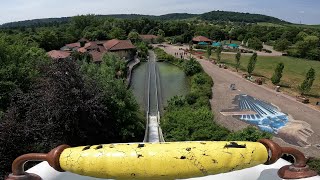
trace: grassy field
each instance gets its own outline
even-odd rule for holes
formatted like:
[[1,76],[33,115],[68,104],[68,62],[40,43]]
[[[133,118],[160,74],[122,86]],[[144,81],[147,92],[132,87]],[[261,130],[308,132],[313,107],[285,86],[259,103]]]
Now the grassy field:
[[[301,59],[290,57],[281,56],[279,57],[263,57],[259,56],[254,73],[255,74],[266,78],[271,79],[273,73],[275,68],[279,62],[283,62],[285,66],[284,70],[281,84],[296,92],[297,92],[297,86],[302,83],[309,68],[312,67],[316,70],[316,79],[313,86],[309,94],[315,97],[320,98],[320,61],[312,61]],[[235,63],[235,55],[226,54],[222,54],[222,62],[233,67]],[[250,56],[242,56],[241,61],[241,70],[246,71],[246,69]]]
[[258,25],[268,27],[284,27],[289,26],[303,28],[307,28],[320,29],[320,25],[313,25],[297,24],[278,24],[272,23],[260,22],[262,23],[257,23]]

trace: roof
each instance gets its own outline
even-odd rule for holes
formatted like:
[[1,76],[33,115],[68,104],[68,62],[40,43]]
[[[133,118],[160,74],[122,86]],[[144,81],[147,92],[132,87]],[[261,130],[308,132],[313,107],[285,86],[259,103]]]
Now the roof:
[[212,42],[212,40],[204,36],[196,36],[198,37],[194,37],[192,40],[192,41],[199,42]]
[[103,45],[106,49],[108,51],[117,51],[121,50],[134,49],[136,48],[132,43],[130,40],[124,40],[112,39],[114,40],[110,40],[104,43]]
[[49,56],[53,59],[64,59],[70,56],[71,54],[70,52],[58,50],[53,50],[47,53],[48,57]]
[[151,35],[147,34],[148,35],[139,35],[141,39],[149,40],[156,39],[159,37],[155,35]]
[[81,53],[83,53],[87,52],[87,48],[86,50],[83,46],[81,49],[80,47],[77,51]]
[[95,42],[89,42],[85,44],[84,48],[88,50],[93,49],[98,49],[99,47],[97,43]]
[[94,62],[101,62],[102,60],[102,58],[105,53],[106,52],[100,52],[93,50],[94,51],[90,51],[89,53],[92,57]]
[[80,42],[78,42],[76,43],[66,44],[65,46],[69,48],[74,48],[79,47],[80,48],[81,47]]

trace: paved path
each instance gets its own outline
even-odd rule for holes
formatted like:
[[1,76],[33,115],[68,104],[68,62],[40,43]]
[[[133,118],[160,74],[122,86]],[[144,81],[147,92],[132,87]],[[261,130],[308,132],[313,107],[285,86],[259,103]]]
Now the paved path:
[[[308,140],[313,145],[320,144],[320,111],[313,109],[306,105],[296,101],[295,99],[284,94],[275,92],[275,91],[263,86],[259,86],[246,80],[236,73],[231,71],[219,68],[215,65],[208,61],[198,59],[207,74],[213,78],[215,84],[213,90],[213,98],[211,101],[212,108],[215,113],[215,120],[220,124],[232,130],[239,130],[244,128],[248,126],[248,124],[244,122],[234,118],[230,116],[223,116],[220,112],[221,110],[231,108],[233,107],[232,102],[233,98],[238,94],[247,94],[260,99],[271,103],[279,107],[282,112],[292,115],[295,120],[299,120],[304,121],[311,125],[311,129],[315,132]],[[298,148],[308,155],[320,157],[320,150],[312,146],[305,148]],[[177,51],[177,47],[168,46],[164,49],[169,53],[173,53]],[[236,85],[237,91],[233,91],[229,90],[229,86],[234,83]],[[293,146],[286,143],[278,138],[274,140],[283,145]]]

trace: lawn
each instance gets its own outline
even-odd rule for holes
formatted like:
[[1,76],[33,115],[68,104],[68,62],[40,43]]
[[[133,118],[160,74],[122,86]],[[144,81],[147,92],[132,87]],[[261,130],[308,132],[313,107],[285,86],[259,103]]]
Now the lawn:
[[[284,70],[281,84],[288,86],[293,90],[297,92],[297,86],[301,84],[304,79],[306,74],[310,67],[314,68],[316,72],[316,79],[310,92],[310,94],[316,97],[320,96],[320,61],[313,61],[302,59],[290,57],[283,56],[277,57],[264,57],[260,56],[258,59],[254,73],[254,74],[263,76],[268,79],[271,78],[275,68],[279,62],[283,62],[285,66]],[[235,63],[235,55],[226,54],[222,54],[222,62],[233,67]],[[247,71],[246,69],[250,56],[241,56],[241,70]]]

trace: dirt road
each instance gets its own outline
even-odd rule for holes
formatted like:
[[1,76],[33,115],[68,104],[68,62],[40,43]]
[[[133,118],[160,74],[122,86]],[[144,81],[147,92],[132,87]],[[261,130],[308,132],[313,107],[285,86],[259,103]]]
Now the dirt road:
[[[293,98],[263,86],[259,86],[246,80],[236,73],[220,68],[208,61],[198,59],[206,73],[211,76],[215,84],[213,88],[213,97],[211,101],[212,108],[215,114],[215,121],[231,130],[239,130],[249,125],[248,124],[231,116],[223,116],[220,112],[224,109],[229,109],[233,107],[232,101],[237,94],[247,94],[273,104],[281,109],[282,112],[290,115],[293,119],[305,122],[309,124],[314,133],[308,138],[308,142],[312,145],[304,148],[295,146],[294,147],[299,149],[310,156],[320,157],[320,149],[316,148],[315,145],[320,143],[320,111],[313,109],[302,103],[298,102]],[[167,46],[165,49],[166,52],[172,54],[179,51],[179,48],[172,46]],[[293,146],[285,142],[279,138],[275,138],[275,141],[286,146]],[[230,84],[236,84],[236,91],[229,90]]]

